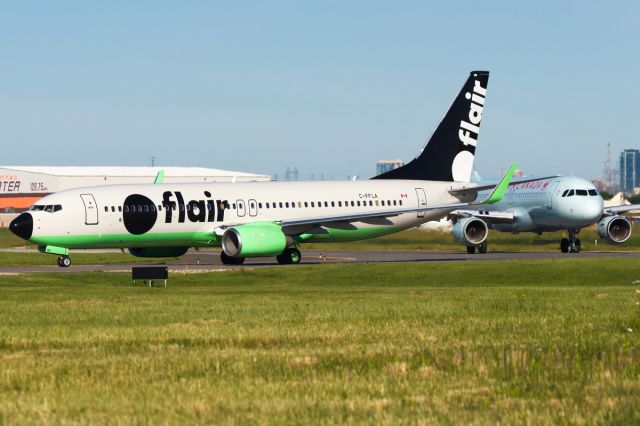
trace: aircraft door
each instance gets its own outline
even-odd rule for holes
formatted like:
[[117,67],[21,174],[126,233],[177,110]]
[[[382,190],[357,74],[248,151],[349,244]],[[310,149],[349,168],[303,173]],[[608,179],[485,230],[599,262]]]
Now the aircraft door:
[[550,182],[549,186],[547,189],[547,197],[546,206],[549,210],[553,208],[553,199],[556,194],[557,188],[559,184],[559,180],[555,180]]
[[248,199],[249,215],[250,216],[254,217],[257,216],[257,204],[256,200],[252,199],[250,199],[249,201]]
[[[426,196],[425,192],[423,188],[415,188],[415,189],[417,196],[418,203],[418,207],[422,207],[426,208],[427,206]],[[417,213],[417,217],[420,218],[424,218],[425,214],[425,211],[418,211]]]
[[84,204],[85,210],[85,225],[98,225],[98,211],[94,196],[91,194],[80,194],[81,198]]
[[238,217],[244,217],[246,213],[245,203],[244,200],[237,199],[239,200],[236,201],[237,207],[237,213]]

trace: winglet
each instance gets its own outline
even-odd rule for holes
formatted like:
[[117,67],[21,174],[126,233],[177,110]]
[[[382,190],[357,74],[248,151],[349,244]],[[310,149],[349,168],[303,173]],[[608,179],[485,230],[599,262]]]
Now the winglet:
[[164,170],[162,169],[163,170],[159,170],[155,178],[154,183],[155,184],[160,184],[164,183]]
[[478,204],[493,204],[498,202],[502,200],[510,183],[514,173],[517,168],[517,163],[512,163],[510,167],[496,186],[489,196]]

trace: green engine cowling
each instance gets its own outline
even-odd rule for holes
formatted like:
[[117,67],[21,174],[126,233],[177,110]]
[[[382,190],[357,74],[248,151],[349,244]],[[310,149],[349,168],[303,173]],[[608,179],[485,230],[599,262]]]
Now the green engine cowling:
[[236,226],[226,230],[222,237],[222,247],[226,255],[237,258],[275,256],[281,254],[287,245],[287,238],[281,229],[279,225],[269,222],[258,222],[254,223]]
[[140,248],[129,248],[128,250],[130,254],[137,257],[150,258],[173,257],[179,257],[183,255],[188,251],[189,247],[142,247]]

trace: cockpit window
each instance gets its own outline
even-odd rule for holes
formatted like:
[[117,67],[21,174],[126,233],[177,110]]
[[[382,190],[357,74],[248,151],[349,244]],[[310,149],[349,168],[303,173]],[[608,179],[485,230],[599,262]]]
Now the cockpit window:
[[588,195],[588,191],[583,189],[577,189],[576,191],[576,195],[581,196],[586,196]]
[[574,194],[574,190],[572,189],[570,190],[569,191],[567,195],[567,197],[573,196]]
[[62,206],[58,204],[56,205],[34,205],[29,209],[32,211],[43,211],[47,212],[52,213],[62,210]]
[[566,190],[562,193],[561,197],[566,197],[569,191],[568,189]]
[[594,189],[590,189],[588,190],[589,196],[597,196],[598,194],[596,190]]

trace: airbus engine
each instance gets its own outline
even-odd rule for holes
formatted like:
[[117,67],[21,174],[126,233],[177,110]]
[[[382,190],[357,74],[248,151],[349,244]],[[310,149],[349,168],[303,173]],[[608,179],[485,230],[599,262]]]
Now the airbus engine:
[[488,226],[483,220],[475,218],[463,218],[456,222],[453,227],[453,235],[458,241],[468,246],[474,246],[482,244],[486,240],[488,233]]
[[609,216],[600,220],[598,224],[598,234],[602,239],[611,244],[622,244],[630,238],[632,230],[630,222],[624,216]]
[[236,226],[226,230],[222,237],[222,247],[225,254],[231,257],[238,258],[275,256],[281,254],[286,247],[287,243],[287,238],[278,225],[271,223],[255,223]]
[[143,248],[129,248],[128,250],[131,255],[138,257],[149,258],[172,257],[179,257],[183,255],[188,251],[189,247],[145,247]]

